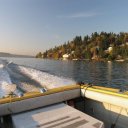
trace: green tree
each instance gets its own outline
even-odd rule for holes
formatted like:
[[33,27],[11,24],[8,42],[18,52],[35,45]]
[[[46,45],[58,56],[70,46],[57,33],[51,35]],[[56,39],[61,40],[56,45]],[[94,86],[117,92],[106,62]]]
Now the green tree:
[[42,54],[43,55],[40,51],[36,56],[36,58],[42,58]]

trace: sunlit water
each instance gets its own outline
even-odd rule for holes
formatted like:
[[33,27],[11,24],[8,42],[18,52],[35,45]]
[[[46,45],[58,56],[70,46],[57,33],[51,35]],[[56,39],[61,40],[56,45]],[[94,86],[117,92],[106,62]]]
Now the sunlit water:
[[80,61],[69,61],[55,60],[28,58],[3,58],[7,60],[8,61],[0,61],[0,84],[1,96],[3,96],[4,95],[6,91],[5,86],[10,85],[13,83],[16,84],[19,92],[22,91],[26,92],[31,91],[38,91],[40,88],[45,87],[49,89],[55,87],[67,85],[74,84],[79,81],[82,81],[86,83],[91,83],[95,85],[102,86],[107,86],[116,88],[120,88],[127,89],[128,87],[128,63],[126,62],[100,62]]

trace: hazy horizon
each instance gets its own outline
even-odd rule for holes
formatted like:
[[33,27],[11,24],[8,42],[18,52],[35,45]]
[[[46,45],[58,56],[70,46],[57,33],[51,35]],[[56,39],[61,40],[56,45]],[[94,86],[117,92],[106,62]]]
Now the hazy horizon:
[[128,1],[126,0],[109,0],[105,1],[101,0],[54,0],[12,0],[0,0],[0,52],[4,52],[8,53],[26,55],[35,55],[36,53],[45,51],[45,50],[64,43],[68,41],[73,39],[77,35],[82,35],[80,36],[89,35],[94,32],[101,32],[101,31],[118,33],[121,32],[128,32],[128,18],[126,13],[128,12],[128,7],[127,9]]

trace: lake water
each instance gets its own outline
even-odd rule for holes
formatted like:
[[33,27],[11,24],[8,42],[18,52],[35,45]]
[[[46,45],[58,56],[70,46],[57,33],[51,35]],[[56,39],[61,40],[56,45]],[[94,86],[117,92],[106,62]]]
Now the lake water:
[[5,58],[8,60],[20,65],[28,66],[42,71],[42,72],[46,72],[55,76],[62,77],[66,79],[69,79],[73,81],[82,81],[86,83],[91,83],[95,85],[102,86],[107,86],[117,88],[121,88],[128,89],[128,62],[101,62],[83,61],[72,61],[54,60],[44,59],[26,58]]

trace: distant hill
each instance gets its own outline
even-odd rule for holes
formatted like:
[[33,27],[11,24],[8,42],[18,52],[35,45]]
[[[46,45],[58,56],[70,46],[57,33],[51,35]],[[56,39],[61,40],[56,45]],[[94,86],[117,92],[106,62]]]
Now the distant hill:
[[24,55],[11,54],[9,53],[0,52],[0,57],[10,57],[23,58],[34,58],[34,56]]
[[58,59],[62,59],[81,60],[87,59],[92,60],[111,60],[124,59],[128,58],[128,33],[124,32],[121,32],[118,34],[110,32],[111,33],[103,32],[99,33],[95,32],[90,35],[88,35],[83,36],[85,37],[77,36],[70,41],[68,41],[62,45],[58,46],[55,47],[45,51],[45,52],[42,53],[42,52],[37,53],[36,57],[39,58],[47,58]]

